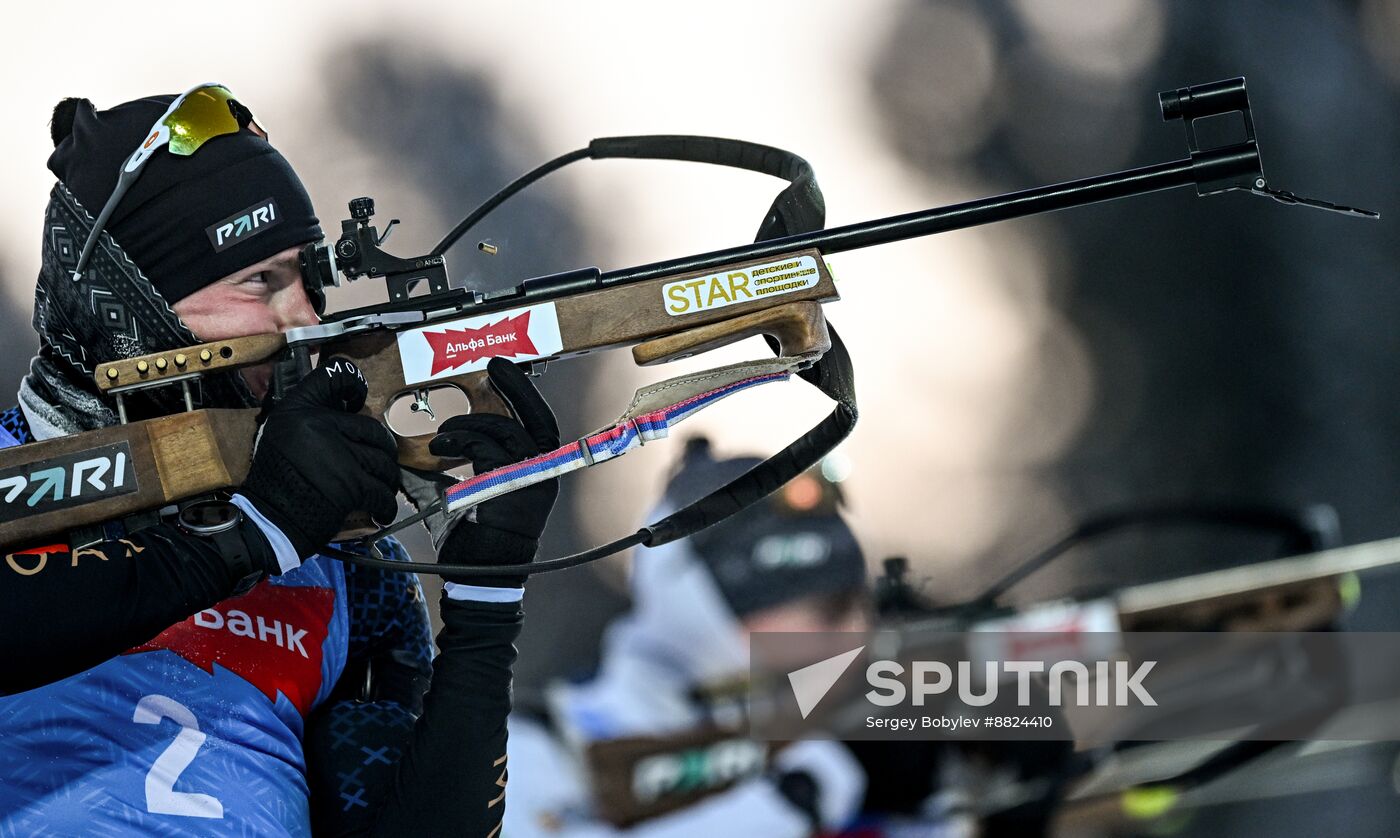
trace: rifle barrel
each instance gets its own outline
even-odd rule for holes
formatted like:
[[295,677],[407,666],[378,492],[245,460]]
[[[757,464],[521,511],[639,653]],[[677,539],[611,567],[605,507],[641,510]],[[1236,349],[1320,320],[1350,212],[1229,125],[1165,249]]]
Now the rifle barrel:
[[439,313],[453,307],[458,313],[485,313],[530,303],[543,302],[578,292],[624,285],[680,274],[721,269],[736,262],[757,260],[805,249],[816,249],[826,255],[1074,207],[1195,184],[1199,195],[1250,187],[1259,167],[1258,148],[1251,143],[1207,151],[1193,151],[1190,158],[1153,165],[843,226],[600,273],[594,267],[532,278],[519,285],[474,298],[471,292],[458,288],[426,298],[414,297],[335,313],[326,320],[333,321],[369,315],[422,309],[428,299]]
[[1258,150],[1235,147],[1195,153],[1191,158],[1051,185],[895,216],[607,272],[599,280],[604,287],[643,281],[666,275],[719,268],[736,261],[763,258],[810,248],[831,254],[1052,211],[1205,182],[1257,166]]

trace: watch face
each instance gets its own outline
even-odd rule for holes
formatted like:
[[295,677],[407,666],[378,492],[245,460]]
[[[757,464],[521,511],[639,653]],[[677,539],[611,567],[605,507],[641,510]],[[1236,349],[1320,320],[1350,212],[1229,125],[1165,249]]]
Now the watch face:
[[193,503],[181,510],[179,520],[181,527],[193,533],[204,535],[222,532],[236,526],[242,517],[239,508],[226,501],[209,500]]

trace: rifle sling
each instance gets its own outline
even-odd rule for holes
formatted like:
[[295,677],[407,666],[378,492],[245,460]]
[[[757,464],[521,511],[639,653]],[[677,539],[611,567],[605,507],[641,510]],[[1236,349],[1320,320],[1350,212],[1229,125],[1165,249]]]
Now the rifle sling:
[[724,519],[770,494],[817,463],[849,435],[858,418],[853,372],[849,356],[838,334],[828,323],[832,346],[813,366],[799,372],[799,376],[836,402],[836,407],[826,418],[786,447],[755,467],[697,501],[644,528],[646,546],[656,546],[688,536]]
[[670,428],[710,405],[738,392],[761,384],[788,379],[800,366],[810,364],[814,358],[780,358],[770,360],[747,362],[670,379],[637,391],[627,411],[614,423],[553,450],[504,467],[476,475],[447,487],[443,493],[444,509],[449,514],[460,512],[498,496],[618,457],[648,442],[668,436]]
[[[788,379],[793,371],[837,403],[832,413],[792,443],[752,469],[700,499],[626,537],[568,556],[516,566],[492,565],[462,565],[392,562],[333,547],[322,552],[345,560],[387,570],[435,573],[454,579],[469,579],[474,576],[529,575],[581,565],[641,544],[652,548],[693,534],[757,502],[815,464],[850,434],[858,417],[850,358],[838,334],[829,326],[832,347],[814,363],[801,369],[811,358],[789,357],[747,362],[668,380],[639,390],[627,412],[615,424],[546,454],[469,478],[443,490],[442,508],[451,513],[526,486],[612,459],[650,439],[666,437],[669,427],[728,395],[762,383]],[[438,510],[436,505],[394,525],[395,531]],[[384,530],[364,540],[370,543],[389,534]]]

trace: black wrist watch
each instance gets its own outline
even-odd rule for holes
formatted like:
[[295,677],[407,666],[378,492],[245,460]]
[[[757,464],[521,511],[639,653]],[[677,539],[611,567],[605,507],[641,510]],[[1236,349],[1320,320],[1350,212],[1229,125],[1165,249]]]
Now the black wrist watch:
[[179,511],[176,521],[178,527],[189,534],[204,537],[209,537],[235,529],[243,519],[243,512],[231,502],[223,500],[204,500],[189,504]]
[[[261,543],[250,546],[244,527],[245,519],[241,509],[227,500],[199,500],[180,509],[176,519],[176,526],[183,532],[207,541],[217,553],[230,563],[239,579],[231,595],[237,596],[247,592],[265,575],[268,556],[261,555],[272,552],[260,532],[254,537]],[[275,566],[275,557],[271,560]]]

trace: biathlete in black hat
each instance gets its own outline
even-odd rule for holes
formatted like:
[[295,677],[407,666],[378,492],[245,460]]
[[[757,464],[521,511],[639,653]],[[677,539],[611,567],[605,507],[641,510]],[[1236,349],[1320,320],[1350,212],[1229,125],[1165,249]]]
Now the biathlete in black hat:
[[[228,501],[228,526],[214,533],[163,520],[118,520],[55,544],[5,546],[0,581],[0,834],[497,835],[503,813],[513,640],[520,630],[522,578],[506,576],[446,587],[435,660],[423,592],[415,575],[363,569],[317,555],[353,510],[392,521],[401,484],[393,439],[381,425],[359,414],[366,383],[352,365],[324,363],[267,411],[247,481]],[[20,387],[18,406],[0,414],[0,448],[117,424],[115,407],[93,384],[93,372],[104,362],[230,337],[281,331],[316,323],[315,288],[303,287],[297,249],[323,236],[304,186],[249,113],[223,86],[203,85],[181,96],[149,97],[99,112],[88,100],[67,99],[54,110],[50,167],[57,177],[46,212],[34,320],[41,347]],[[548,407],[517,367],[496,360],[488,374],[519,418],[460,416],[441,425],[433,453],[471,458],[478,469],[495,468],[558,446],[558,429]],[[551,481],[481,504],[473,517],[433,522],[439,562],[503,565],[530,561],[558,490]],[[269,389],[267,368],[201,378],[193,394],[196,407],[256,407]],[[182,410],[156,389],[126,399],[131,420]]]
[[[607,628],[598,673],[583,683],[556,685],[539,706],[522,708],[511,718],[510,762],[516,774],[504,833],[515,838],[665,838],[706,835],[787,838],[837,834],[858,814],[866,788],[866,773],[844,743],[814,740],[791,743],[769,755],[765,744],[747,741],[742,718],[733,718],[735,695],[742,706],[749,664],[746,634],[755,631],[861,631],[868,627],[867,569],[862,550],[829,496],[794,507],[780,493],[692,536],[651,550],[631,569],[632,610]],[[656,515],[680,507],[758,464],[757,458],[713,459],[704,441],[693,439]],[[806,473],[789,486],[796,492],[818,488],[817,477]],[[684,766],[672,774],[666,765]]]

